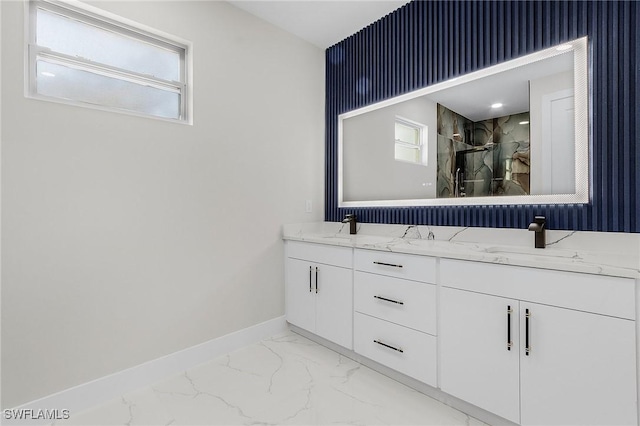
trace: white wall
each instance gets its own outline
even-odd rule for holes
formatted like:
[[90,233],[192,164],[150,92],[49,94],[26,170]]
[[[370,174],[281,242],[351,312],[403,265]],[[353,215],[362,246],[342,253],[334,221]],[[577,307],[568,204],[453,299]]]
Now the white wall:
[[[530,81],[530,137],[531,143],[530,154],[531,168],[530,166],[531,194],[535,195],[557,193],[575,193],[575,161],[574,138],[552,141],[545,137],[545,132],[551,125],[550,120],[545,120],[545,113],[544,108],[549,106],[544,101],[545,97],[553,93],[569,90],[574,88],[573,71],[569,71]],[[553,191],[553,180],[558,180],[560,188],[568,189],[565,191]],[[556,169],[556,173],[551,172]]]
[[[437,151],[437,104],[424,96],[348,118],[343,121],[343,201],[390,200],[436,198]],[[396,115],[428,126],[427,137],[428,165],[414,164],[395,160],[395,123]]]
[[[281,227],[282,223],[323,220],[323,176],[324,52],[222,1],[95,2],[90,4],[194,42],[194,126],[190,126],[27,99],[23,92],[23,2],[2,2],[2,407],[10,407],[59,391],[284,314]],[[305,199],[313,200],[314,213],[304,213]]]

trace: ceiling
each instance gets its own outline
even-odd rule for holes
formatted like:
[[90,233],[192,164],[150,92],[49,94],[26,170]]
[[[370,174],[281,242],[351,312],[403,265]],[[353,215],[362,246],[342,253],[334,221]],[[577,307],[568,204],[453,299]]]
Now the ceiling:
[[[529,82],[564,72],[573,71],[574,65],[574,54],[569,50],[564,53],[532,62],[528,64],[477,79],[426,95],[431,101],[439,103],[473,121],[479,121],[498,116],[504,116],[529,111]],[[502,107],[498,109],[491,109],[492,103],[502,103]]]
[[260,0],[228,0],[229,3],[258,17],[323,49],[330,47],[404,5],[408,0],[298,0],[282,1]]

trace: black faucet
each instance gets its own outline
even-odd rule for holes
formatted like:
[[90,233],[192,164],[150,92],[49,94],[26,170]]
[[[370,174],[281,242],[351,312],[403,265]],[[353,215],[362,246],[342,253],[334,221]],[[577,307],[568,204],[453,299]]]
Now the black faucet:
[[535,248],[546,248],[546,218],[543,216],[535,216],[534,221],[529,225],[528,230],[535,232]]
[[350,234],[354,235],[357,233],[356,226],[356,215],[354,214],[347,214],[343,220],[342,223],[349,223],[350,225]]

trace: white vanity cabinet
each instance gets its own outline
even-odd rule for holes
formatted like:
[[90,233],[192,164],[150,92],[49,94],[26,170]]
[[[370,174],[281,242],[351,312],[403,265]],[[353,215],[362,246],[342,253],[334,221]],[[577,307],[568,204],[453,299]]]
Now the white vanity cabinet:
[[432,386],[437,387],[436,305],[436,260],[430,257],[356,249],[354,253],[354,351],[364,356]]
[[292,324],[349,349],[352,349],[353,325],[352,317],[353,311],[353,292],[352,269],[353,250],[350,248],[292,241],[287,241],[285,245],[285,300],[287,321]]
[[637,424],[635,313],[635,281],[628,279],[521,267],[442,259],[440,265],[441,294],[440,299],[440,384],[443,391],[514,422],[524,425],[590,425]]

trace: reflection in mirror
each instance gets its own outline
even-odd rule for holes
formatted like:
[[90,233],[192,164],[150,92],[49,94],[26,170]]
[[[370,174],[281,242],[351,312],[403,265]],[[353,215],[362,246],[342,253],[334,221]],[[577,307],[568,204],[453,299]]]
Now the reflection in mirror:
[[474,122],[438,104],[438,118],[437,197],[466,197],[513,195],[530,195],[530,136],[529,132],[530,112],[526,111]]
[[586,39],[580,39],[386,101],[339,116],[339,201],[341,207],[356,206],[474,204],[588,203],[588,117]]

